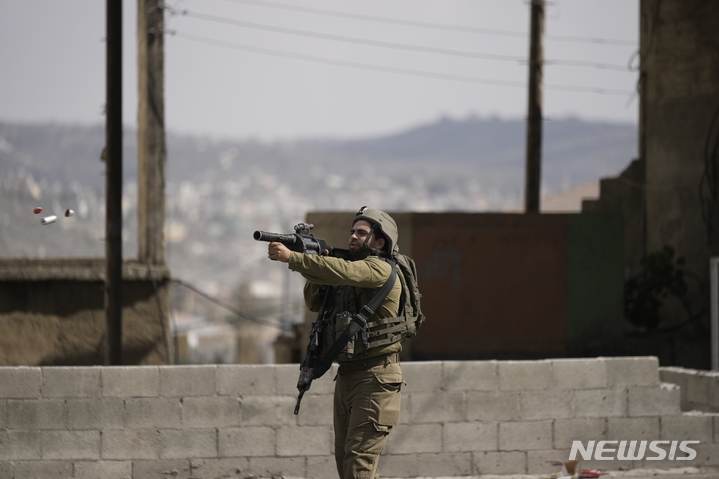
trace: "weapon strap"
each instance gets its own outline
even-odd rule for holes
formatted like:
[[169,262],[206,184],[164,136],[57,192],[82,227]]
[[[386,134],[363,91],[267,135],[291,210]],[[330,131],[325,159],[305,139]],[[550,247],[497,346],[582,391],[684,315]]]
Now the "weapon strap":
[[387,261],[391,267],[391,272],[389,277],[385,283],[366,305],[357,313],[343,333],[333,344],[325,354],[318,362],[313,369],[313,378],[316,379],[322,376],[330,367],[335,358],[340,354],[347,344],[356,333],[366,326],[367,321],[381,304],[394,286],[396,279],[396,264],[392,261]]

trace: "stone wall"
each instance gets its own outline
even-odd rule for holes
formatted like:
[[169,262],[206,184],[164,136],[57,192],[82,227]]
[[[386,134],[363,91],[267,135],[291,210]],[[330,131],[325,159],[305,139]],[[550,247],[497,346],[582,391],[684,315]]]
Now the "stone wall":
[[[332,448],[331,417],[333,370],[316,382],[305,396],[298,417],[292,414],[296,398],[297,365],[140,366],[136,367],[34,367],[0,368],[0,478],[137,478],[300,477],[319,479],[336,477]],[[682,414],[678,386],[660,383],[656,357],[525,361],[407,362],[402,364],[405,379],[401,423],[392,433],[379,467],[383,477],[432,477],[559,472],[553,461],[567,461],[572,441],[631,440],[699,440],[694,461],[581,461],[581,468],[664,468],[694,466],[719,466],[719,414]]]

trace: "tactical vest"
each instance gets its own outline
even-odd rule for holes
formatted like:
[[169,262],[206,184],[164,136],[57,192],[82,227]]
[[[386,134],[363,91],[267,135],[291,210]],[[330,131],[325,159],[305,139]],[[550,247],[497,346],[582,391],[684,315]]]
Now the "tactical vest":
[[[421,295],[418,290],[416,268],[413,260],[405,255],[396,254],[392,259],[397,263],[397,278],[400,282],[401,288],[398,316],[389,318],[376,319],[368,322],[364,328],[348,342],[342,353],[346,359],[350,359],[356,354],[363,354],[375,347],[392,344],[415,335],[425,318],[420,309],[419,299]],[[363,308],[364,304],[359,304],[358,298],[362,288],[350,286],[331,287],[324,315],[325,324],[320,355],[322,357],[347,328],[349,324],[357,313]]]

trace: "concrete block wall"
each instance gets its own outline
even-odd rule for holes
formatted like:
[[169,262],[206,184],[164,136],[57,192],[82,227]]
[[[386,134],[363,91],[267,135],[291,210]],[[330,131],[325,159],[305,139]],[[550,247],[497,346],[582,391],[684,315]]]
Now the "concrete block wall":
[[[334,368],[305,394],[299,416],[293,416],[298,365],[215,365],[201,366],[80,367],[34,367],[0,368],[0,478],[102,479],[296,477],[319,479],[336,477],[332,448],[331,410]],[[400,425],[392,433],[379,467],[383,477],[440,477],[491,474],[536,474],[559,471],[552,461],[567,461],[572,441],[631,440],[699,440],[693,461],[582,461],[581,466],[604,469],[656,467],[719,466],[719,415],[681,412],[679,387],[659,382],[658,361],[650,357],[527,361],[403,362],[405,381]]]
[[693,411],[691,410],[719,413],[719,371],[708,371],[691,369],[687,369],[679,367],[662,367],[659,371],[661,381],[674,384],[680,386],[681,396],[681,409],[684,411]]

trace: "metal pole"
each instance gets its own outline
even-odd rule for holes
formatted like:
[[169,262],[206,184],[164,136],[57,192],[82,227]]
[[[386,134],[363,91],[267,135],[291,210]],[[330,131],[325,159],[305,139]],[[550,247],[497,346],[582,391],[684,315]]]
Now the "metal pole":
[[719,371],[719,257],[710,258],[710,284],[711,292],[710,296],[711,304],[711,327],[710,331],[711,355],[711,369],[715,371]]
[[543,71],[543,45],[545,6],[545,0],[532,0],[530,26],[529,77],[528,110],[526,146],[525,209],[525,213],[539,213],[540,207],[542,127],[542,93]]
[[106,255],[105,303],[106,317],[106,336],[105,365],[122,365],[122,208],[122,84],[122,0],[106,0],[106,156],[106,233],[105,237]]

